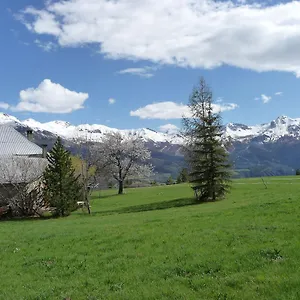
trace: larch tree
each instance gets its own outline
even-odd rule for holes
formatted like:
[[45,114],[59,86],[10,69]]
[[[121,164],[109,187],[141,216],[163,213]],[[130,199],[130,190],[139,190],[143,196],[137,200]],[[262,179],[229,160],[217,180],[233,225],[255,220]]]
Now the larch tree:
[[198,201],[214,201],[223,197],[228,191],[230,186],[231,170],[231,165],[229,161],[228,153],[222,141],[222,127],[220,113],[216,111],[216,107],[213,103],[212,92],[202,77],[199,86],[193,90],[189,100],[190,115],[183,118],[183,132],[186,141],[185,150],[185,156],[191,171],[189,175],[189,179],[192,184]]
[[82,191],[82,187],[78,179],[79,177],[75,175],[75,170],[72,165],[71,156],[69,152],[65,149],[62,143],[60,138],[58,138],[52,150],[48,154],[48,165],[43,175],[44,179],[44,194],[45,200],[51,205],[49,206],[55,207],[55,214],[58,216],[65,216],[69,215],[71,211],[75,210],[77,206],[77,201],[81,201],[82,197],[81,193]]
[[126,179],[137,179],[139,180],[151,177],[152,171],[152,167],[149,163],[149,159],[151,158],[151,153],[146,147],[142,139],[138,136],[123,136],[119,133],[112,133],[105,136],[99,144],[94,147],[94,156],[96,156],[95,164],[98,172],[104,174],[108,180],[113,179],[117,181],[118,187],[118,194],[123,194],[124,190],[124,183]]

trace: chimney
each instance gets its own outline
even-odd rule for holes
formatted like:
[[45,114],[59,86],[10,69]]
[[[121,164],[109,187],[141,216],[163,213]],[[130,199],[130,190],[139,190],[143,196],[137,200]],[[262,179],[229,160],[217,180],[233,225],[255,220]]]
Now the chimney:
[[33,142],[33,131],[31,130],[27,130],[27,139],[32,142]]
[[43,144],[41,145],[42,149],[42,156],[43,158],[47,158],[47,144]]

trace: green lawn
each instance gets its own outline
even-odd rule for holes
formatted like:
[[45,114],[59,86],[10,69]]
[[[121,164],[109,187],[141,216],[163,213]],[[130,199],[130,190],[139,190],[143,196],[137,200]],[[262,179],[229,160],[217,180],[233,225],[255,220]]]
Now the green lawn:
[[63,299],[69,296],[72,300],[81,299],[263,299],[300,299],[300,178],[293,177],[265,178],[268,188],[267,190],[260,179],[235,180],[230,196],[220,202],[195,205],[191,199],[192,192],[188,185],[180,185],[126,190],[126,194],[121,196],[114,195],[115,191],[103,191],[95,193],[92,202],[92,216],[85,215],[80,210],[68,218],[30,221],[14,221],[0,222],[0,299]]

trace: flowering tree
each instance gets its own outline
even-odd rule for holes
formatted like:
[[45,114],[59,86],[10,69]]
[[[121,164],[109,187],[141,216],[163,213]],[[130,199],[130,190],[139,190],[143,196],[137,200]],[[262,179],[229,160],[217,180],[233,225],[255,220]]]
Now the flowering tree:
[[140,137],[134,136],[124,137],[119,133],[114,133],[112,134],[107,134],[103,139],[101,143],[94,147],[94,155],[96,158],[96,162],[97,172],[100,172],[110,178],[114,178],[118,184],[118,193],[122,195],[124,188],[124,181],[129,178],[138,179],[149,177],[152,173],[152,167],[148,162],[151,157],[151,153],[145,146],[144,142]]
[[[4,212],[9,208],[14,216],[28,216],[39,215],[40,210],[47,205],[44,200],[41,194],[42,183],[41,178],[44,171],[47,165],[47,160],[41,158],[33,157],[11,156],[0,156],[0,207]],[[1,216],[1,210],[0,212],[0,218]]]

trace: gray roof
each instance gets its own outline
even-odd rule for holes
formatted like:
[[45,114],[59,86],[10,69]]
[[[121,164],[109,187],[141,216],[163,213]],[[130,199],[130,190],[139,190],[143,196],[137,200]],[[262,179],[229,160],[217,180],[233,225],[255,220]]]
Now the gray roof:
[[43,158],[36,157],[18,156],[0,156],[0,184],[11,183],[11,184],[18,183],[29,183],[35,181],[40,178],[44,171],[48,163],[47,159]]
[[42,155],[42,148],[30,141],[24,136],[12,127],[11,126],[1,125],[0,128],[0,155]]

